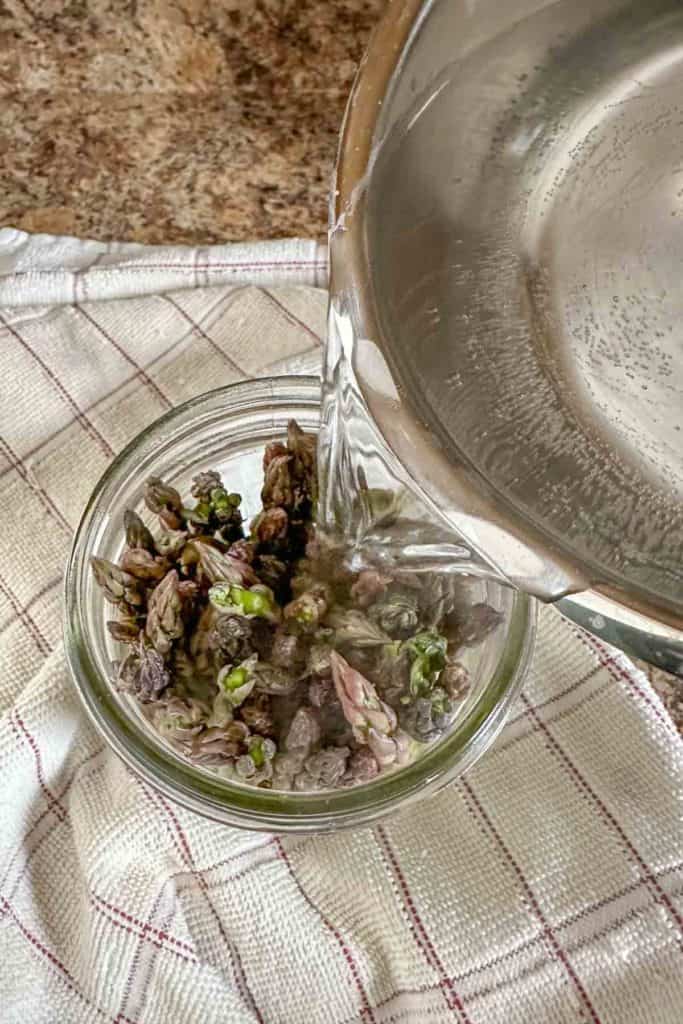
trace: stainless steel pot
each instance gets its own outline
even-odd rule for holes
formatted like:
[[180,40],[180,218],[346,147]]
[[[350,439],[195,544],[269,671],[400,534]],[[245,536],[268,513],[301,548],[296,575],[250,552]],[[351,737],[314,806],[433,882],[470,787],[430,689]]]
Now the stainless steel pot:
[[357,339],[352,358],[354,386],[385,457],[427,506],[483,556],[495,574],[547,601],[558,601],[564,613],[632,653],[683,675],[683,52],[683,7],[678,0],[507,0],[393,0],[368,49],[348,107],[337,168],[331,235],[331,324],[339,337],[329,356],[337,359],[345,329]]

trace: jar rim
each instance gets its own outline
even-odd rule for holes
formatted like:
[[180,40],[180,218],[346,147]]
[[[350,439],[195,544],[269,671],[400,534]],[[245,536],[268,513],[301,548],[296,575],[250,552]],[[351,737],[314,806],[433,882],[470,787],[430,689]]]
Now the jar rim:
[[211,774],[181,758],[134,719],[117,698],[109,679],[98,669],[83,605],[91,553],[96,549],[97,538],[110,522],[107,509],[120,481],[144,459],[152,461],[161,446],[173,444],[172,428],[189,428],[200,418],[204,424],[213,417],[238,417],[248,409],[253,414],[260,409],[283,412],[292,404],[315,410],[320,404],[320,381],[317,377],[283,376],[238,382],[201,394],[167,412],[138,434],[109,465],[92,492],[75,535],[65,577],[64,633],[67,662],[81,701],[93,724],[125,764],[164,795],[195,812],[224,823],[261,830],[315,832],[370,823],[396,807],[442,787],[474,762],[502,728],[510,706],[520,690],[533,648],[536,628],[536,602],[525,594],[514,592],[505,646],[494,671],[479,697],[444,739],[425,750],[412,764],[358,787],[315,793],[291,793],[244,786]]

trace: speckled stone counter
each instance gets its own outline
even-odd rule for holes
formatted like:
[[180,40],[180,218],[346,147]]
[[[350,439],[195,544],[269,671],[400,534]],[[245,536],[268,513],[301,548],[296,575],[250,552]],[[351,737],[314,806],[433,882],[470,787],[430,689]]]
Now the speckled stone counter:
[[0,0],[0,87],[2,91],[0,224],[38,231],[155,243],[203,243],[271,237],[323,235],[326,228],[328,187],[343,111],[357,63],[386,0]]

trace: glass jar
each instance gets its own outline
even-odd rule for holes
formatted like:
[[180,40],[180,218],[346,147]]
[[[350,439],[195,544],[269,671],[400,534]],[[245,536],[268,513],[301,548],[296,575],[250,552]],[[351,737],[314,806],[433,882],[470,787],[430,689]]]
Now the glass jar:
[[124,547],[123,512],[129,507],[148,517],[143,504],[144,481],[151,475],[158,475],[187,495],[193,474],[208,468],[219,469],[231,490],[242,494],[245,520],[259,512],[264,444],[285,437],[288,419],[295,418],[305,430],[316,432],[319,423],[320,387],[318,379],[296,376],[242,382],[204,394],[169,412],[143,431],[112,463],[95,488],[77,530],[66,578],[65,646],[70,670],[87,713],[110,747],[135,772],[172,800],[211,819],[232,825],[278,832],[314,832],[367,824],[417,798],[436,791],[473,764],[499,733],[527,669],[535,635],[535,605],[532,599],[494,582],[475,581],[473,600],[486,600],[504,612],[504,622],[481,647],[465,653],[473,684],[450,731],[409,765],[356,788],[314,793],[293,793],[259,789],[222,779],[208,769],[193,766],[150,729],[134,700],[114,689],[112,664],[123,652],[107,633],[106,621],[111,615],[89,568],[91,555],[118,561]]

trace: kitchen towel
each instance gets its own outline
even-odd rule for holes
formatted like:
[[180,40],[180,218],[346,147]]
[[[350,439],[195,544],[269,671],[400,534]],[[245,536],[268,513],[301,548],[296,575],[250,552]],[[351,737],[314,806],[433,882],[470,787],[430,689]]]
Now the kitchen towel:
[[546,609],[541,616],[537,651],[521,697],[496,745],[463,780],[374,828],[313,838],[268,836],[216,826],[174,805],[130,774],[106,748],[85,718],[65,668],[61,632],[61,581],[74,527],[93,485],[118,450],[158,414],[207,388],[248,376],[318,367],[326,307],[324,251],[309,241],[194,249],[112,245],[6,231],[0,231],[0,764],[0,1018],[4,1024],[187,1024],[333,1024],[455,1021],[461,1024],[679,1024],[683,1018],[683,743],[648,679],[625,658]]

